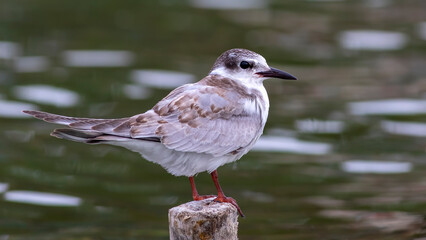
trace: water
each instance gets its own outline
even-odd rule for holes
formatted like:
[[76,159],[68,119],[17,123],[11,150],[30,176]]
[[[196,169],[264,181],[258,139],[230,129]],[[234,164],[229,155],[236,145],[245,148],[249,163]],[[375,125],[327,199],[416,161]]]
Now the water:
[[13,88],[14,95],[17,99],[30,101],[31,102],[47,105],[53,105],[59,107],[69,107],[77,105],[80,100],[80,98],[78,94],[72,91],[47,85],[26,85],[24,86],[17,86]]
[[16,72],[23,73],[28,73],[43,72],[48,70],[50,66],[50,62],[48,58],[44,56],[27,56],[25,57],[18,57],[14,58],[14,69]]
[[355,102],[349,103],[348,107],[351,114],[356,115],[415,115],[426,114],[426,100],[418,99],[388,99],[384,100],[380,100],[359,102]]
[[[298,81],[269,80],[264,83],[270,96],[271,108],[265,133],[253,150],[239,161],[219,168],[219,177],[225,193],[235,198],[247,217],[239,220],[239,239],[381,239],[425,239],[426,179],[425,175],[426,69],[425,20],[426,6],[424,1],[369,0],[245,1],[132,1],[26,1],[2,0],[0,10],[0,239],[168,239],[167,209],[192,199],[187,178],[170,176],[161,167],[143,160],[138,154],[110,146],[90,146],[49,137],[49,133],[58,126],[31,119],[20,111],[24,109],[36,109],[73,116],[107,118],[130,116],[147,110],[176,86],[197,80],[205,76],[220,53],[234,47],[247,48],[263,54],[271,66],[285,70],[298,77]],[[195,179],[201,195],[214,193],[214,187],[209,176],[201,172]]]
[[135,55],[128,51],[106,50],[67,50],[62,53],[63,63],[65,66],[72,67],[122,67],[131,65],[134,61]]
[[418,34],[422,39],[426,39],[426,22],[422,22],[418,24]]
[[131,73],[131,77],[132,81],[146,87],[158,88],[163,89],[173,89],[179,86],[190,83],[195,82],[196,78],[191,74],[178,72],[174,71],[156,70],[133,70]]
[[331,144],[317,142],[303,141],[294,138],[288,137],[277,136],[273,136],[263,135],[253,147],[253,151],[276,152],[287,152],[291,153],[321,155],[326,154],[331,152],[332,148]]
[[0,98],[0,107],[1,111],[0,112],[0,116],[3,118],[27,118],[29,117],[22,113],[22,110],[26,109],[31,110],[37,110],[37,109],[36,105],[28,103],[20,102],[16,101],[2,100]]
[[190,2],[192,6],[199,8],[213,9],[230,10],[246,9],[259,8],[263,8],[267,5],[267,1],[257,0],[245,0],[247,1],[240,0],[232,1],[220,0],[216,1],[198,0],[191,0]]
[[338,134],[343,132],[345,125],[343,121],[323,121],[315,119],[300,119],[302,120],[297,120],[295,124],[295,127],[298,131],[308,133],[321,133],[326,134],[324,133],[333,134]]
[[12,42],[8,41],[0,41],[0,59],[12,59],[20,55],[21,52],[21,48],[19,44],[17,43]]
[[14,191],[9,191],[4,194],[4,200],[6,201],[13,202],[30,204],[46,206],[52,207],[61,206],[68,206],[73,207],[81,205],[81,199],[77,197],[69,196],[61,194],[47,193],[38,192],[34,191],[22,191],[16,190]]
[[405,47],[408,40],[406,36],[402,33],[373,30],[351,30],[349,31],[345,31],[340,34],[339,39],[340,44],[343,48],[353,50],[373,50],[377,51],[384,50],[397,50],[401,49]]
[[412,171],[412,164],[408,162],[391,162],[383,161],[361,160],[353,160],[349,161],[346,161],[341,164],[341,167],[343,171],[354,173],[375,173],[384,174],[405,173]]

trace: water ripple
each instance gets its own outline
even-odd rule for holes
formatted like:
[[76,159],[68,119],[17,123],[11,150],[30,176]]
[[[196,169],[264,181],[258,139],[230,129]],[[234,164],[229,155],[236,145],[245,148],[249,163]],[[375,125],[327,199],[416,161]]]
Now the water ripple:
[[0,99],[0,117],[11,118],[29,118],[30,116],[26,114],[22,113],[22,110],[38,110],[37,106],[36,106],[32,104],[15,101],[11,101],[3,100]]
[[47,85],[27,85],[25,86],[18,86],[13,89],[14,94],[17,98],[43,104],[53,105],[59,107],[69,107],[74,106],[81,100],[78,94],[72,91]]
[[385,100],[364,101],[358,102],[352,102],[348,104],[349,112],[354,115],[407,115],[426,114],[426,100],[418,99],[387,99]]
[[133,82],[138,83],[142,85],[156,88],[169,89],[175,88],[184,84],[190,83],[195,81],[195,76],[191,74],[173,71],[157,70],[135,70],[131,72],[131,78]]
[[355,50],[396,50],[404,48],[407,44],[408,38],[405,34],[397,32],[374,30],[351,30],[342,32],[339,36],[339,41],[341,46],[346,49]]
[[26,56],[28,57],[23,57],[15,58],[14,61],[14,68],[16,72],[25,73],[42,72],[48,70],[50,66],[50,61],[47,57],[41,56]]
[[342,163],[341,167],[344,171],[352,173],[370,173],[385,174],[406,173],[412,171],[412,164],[408,162],[400,162],[378,161],[356,160],[347,161]]
[[301,154],[316,155],[321,155],[329,153],[332,151],[332,145],[327,143],[312,142],[299,140],[294,138],[277,136],[262,136],[254,146],[252,150],[255,151],[259,151],[266,152],[264,151],[273,152],[288,152]]
[[228,10],[245,9],[252,9],[265,8],[267,5],[267,1],[257,0],[235,0],[231,1],[227,0],[217,0],[213,1],[207,0],[191,0],[190,3],[193,7],[199,8],[212,9]]
[[76,206],[80,205],[82,201],[80,198],[72,196],[61,194],[31,191],[15,190],[13,191],[9,191],[4,194],[4,198],[6,201],[30,204],[48,206]]
[[132,52],[128,51],[106,50],[67,50],[69,51],[64,51],[62,55],[63,59],[64,65],[71,67],[122,67],[131,65],[135,60],[135,56]]
[[19,44],[12,42],[4,41],[0,41],[0,59],[12,59],[15,57],[19,56],[21,53],[21,47]]

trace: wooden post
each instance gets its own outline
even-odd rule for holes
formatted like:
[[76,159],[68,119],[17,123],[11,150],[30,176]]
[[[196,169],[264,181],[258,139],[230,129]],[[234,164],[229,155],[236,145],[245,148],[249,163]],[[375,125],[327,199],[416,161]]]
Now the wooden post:
[[169,225],[170,239],[175,240],[237,240],[238,222],[238,213],[236,208],[232,204],[226,203],[218,203],[213,201],[214,198],[210,198],[205,200],[189,202],[169,209]]

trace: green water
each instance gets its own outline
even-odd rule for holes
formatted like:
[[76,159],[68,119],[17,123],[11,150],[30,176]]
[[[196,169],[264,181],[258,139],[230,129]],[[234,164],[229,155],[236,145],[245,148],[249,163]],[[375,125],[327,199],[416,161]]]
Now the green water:
[[[219,168],[219,177],[225,193],[235,198],[246,215],[239,223],[239,239],[421,239],[425,237],[426,185],[425,131],[426,55],[425,25],[426,5],[424,1],[373,0],[357,1],[249,1],[238,4],[253,9],[209,9],[198,7],[194,1],[48,1],[0,0],[0,42],[12,42],[21,48],[15,56],[43,56],[49,62],[42,70],[25,72],[18,66],[14,57],[4,57],[0,43],[0,99],[34,104],[41,110],[71,116],[113,118],[129,116],[148,110],[171,90],[141,86],[131,81],[131,71],[141,69],[169,70],[193,74],[197,80],[206,75],[217,56],[229,48],[247,48],[262,54],[271,66],[285,70],[300,79],[294,82],[274,80],[265,81],[271,104],[265,135],[291,138],[310,142],[327,144],[333,148],[315,156],[309,147],[293,152],[286,150],[276,152],[259,150],[250,152],[239,161]],[[167,209],[192,199],[188,178],[170,176],[159,166],[145,161],[135,153],[111,146],[92,146],[51,138],[48,133],[57,126],[27,118],[0,116],[0,191],[0,240],[31,239],[168,239]],[[123,50],[133,54],[133,61],[121,67],[72,67],[63,59],[66,50]],[[48,85],[70,90],[78,94],[80,102],[68,107],[60,107],[23,99],[17,93],[17,86]],[[55,206],[24,203],[7,199],[6,194],[21,190],[62,194],[79,198],[81,202],[75,206]],[[351,111],[351,103],[385,99],[412,99],[417,109],[407,115],[399,112],[409,107],[393,104],[389,113],[360,115]],[[410,169],[393,174],[355,173],[344,169],[344,162],[353,160],[394,162],[408,164]],[[389,31],[400,35],[387,35],[374,45],[374,40],[357,40],[356,44],[373,44],[370,50],[345,48],[341,38],[349,30]],[[336,131],[317,133],[298,127],[297,123],[306,120],[337,121],[345,127]],[[195,178],[200,194],[212,194],[215,190],[209,175],[202,172]],[[128,84],[130,88],[149,92],[144,99],[130,99],[122,89]],[[385,124],[417,123],[414,132],[406,133],[406,128]],[[389,46],[379,51],[378,46]]]

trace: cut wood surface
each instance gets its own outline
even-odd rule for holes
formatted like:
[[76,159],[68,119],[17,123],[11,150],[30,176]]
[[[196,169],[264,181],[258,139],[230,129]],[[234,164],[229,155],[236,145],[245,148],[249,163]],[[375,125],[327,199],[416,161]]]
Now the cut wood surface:
[[169,210],[169,222],[170,240],[191,240],[195,239],[208,240],[234,240],[238,239],[237,233],[238,231],[238,213],[236,208],[231,204],[214,202],[212,198],[203,200],[190,202],[174,207]]

